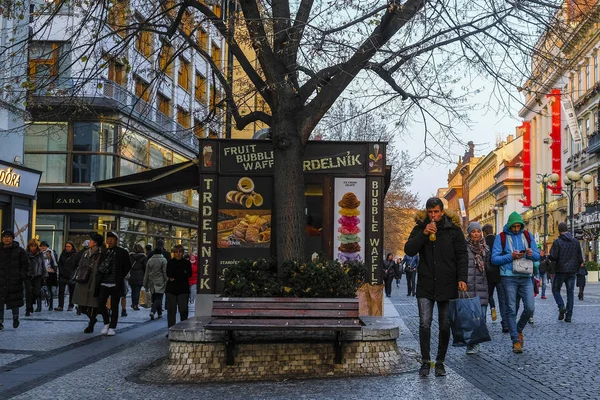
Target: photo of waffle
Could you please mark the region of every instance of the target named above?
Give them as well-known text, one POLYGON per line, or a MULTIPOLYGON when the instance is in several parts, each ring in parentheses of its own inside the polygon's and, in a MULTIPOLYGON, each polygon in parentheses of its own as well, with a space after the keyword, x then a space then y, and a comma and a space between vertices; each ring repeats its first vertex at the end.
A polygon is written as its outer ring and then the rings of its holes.
POLYGON ((340 244, 338 248, 339 252, 337 257, 341 262, 348 261, 363 261, 360 254, 361 248, 359 243, 361 239, 358 235, 361 231, 359 227, 360 220, 358 217, 360 214, 359 207, 361 203, 353 192, 346 192, 338 203, 340 208, 338 212, 341 216, 338 220, 339 226, 338 231, 340 234, 337 239, 339 240, 340 244))
POLYGON ((271 236, 271 217, 270 213, 255 214, 249 215, 247 214, 242 217, 237 217, 237 210, 228 210, 224 211, 220 210, 222 215, 227 215, 235 218, 221 221, 217 223, 217 248, 244 247, 269 247, 271 236))
POLYGON ((263 205, 263 196, 255 191, 255 185, 252 179, 248 177, 241 177, 237 183, 236 190, 232 190, 226 193, 225 199, 227 203, 240 205, 247 208, 251 208, 252 206, 259 207, 263 205))

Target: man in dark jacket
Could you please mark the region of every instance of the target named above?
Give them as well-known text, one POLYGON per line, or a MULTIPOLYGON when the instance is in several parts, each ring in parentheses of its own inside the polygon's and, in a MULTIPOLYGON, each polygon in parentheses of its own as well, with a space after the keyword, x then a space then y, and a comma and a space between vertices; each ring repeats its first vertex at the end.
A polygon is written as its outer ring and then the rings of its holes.
POLYGON ((566 223, 562 222, 558 224, 559 238, 553 242, 550 252, 549 260, 556 263, 556 271, 555 276, 552 282, 552 292, 559 309, 559 315, 558 319, 567 322, 571 322, 573 313, 574 295, 574 289, 577 271, 583 264, 583 260, 582 253, 579 241, 574 238, 569 231, 566 223), (566 309, 560 292, 563 284, 565 283, 567 291, 567 305, 566 309))
POLYGON ((23 297, 23 284, 29 265, 28 257, 25 250, 19 246, 18 242, 14 241, 14 232, 11 230, 4 230, 1 234, 2 243, 0 247, 0 330, 4 330, 4 309, 11 309, 13 317, 13 328, 18 328, 19 324, 19 307, 24 306, 23 297))
POLYGON ((129 253, 124 249, 117 246, 118 236, 115 232, 109 232, 106 237, 107 253, 105 260, 98 266, 99 280, 98 297, 99 307, 99 311, 103 318, 104 324, 102 334, 110 336, 114 336, 118 320, 120 299, 125 294, 125 277, 129 272, 131 268, 129 253), (110 317, 106 306, 109 296, 111 299, 111 310, 110 317))
MULTIPOLYGON (((506 301, 503 287, 501 282, 500 267, 492 264, 492 268, 486 270, 486 277, 488 284, 488 289, 489 305, 491 309, 491 313, 492 321, 496 321, 497 317, 496 306, 493 295, 495 290, 496 290, 498 298, 498 306, 500 313, 501 319, 502 333, 509 333, 506 312, 506 301)), ((493 248, 495 237, 492 226, 491 224, 485 224, 482 229, 486 243, 490 250, 490 255, 493 248)))
POLYGON ((411 233, 404 249, 407 255, 412 256, 419 255, 417 294, 420 321, 419 334, 422 364, 419 372, 421 376, 428 376, 430 369, 430 347, 431 327, 434 305, 437 301, 439 325, 439 341, 435 367, 435 376, 442 376, 446 375, 444 363, 450 337, 449 300, 457 298, 457 286, 459 291, 467 291, 468 254, 465 238, 460 227, 460 219, 456 216, 451 217, 445 213, 441 199, 434 197, 427 200, 426 205, 426 211, 418 212, 415 218, 416 224, 411 233))

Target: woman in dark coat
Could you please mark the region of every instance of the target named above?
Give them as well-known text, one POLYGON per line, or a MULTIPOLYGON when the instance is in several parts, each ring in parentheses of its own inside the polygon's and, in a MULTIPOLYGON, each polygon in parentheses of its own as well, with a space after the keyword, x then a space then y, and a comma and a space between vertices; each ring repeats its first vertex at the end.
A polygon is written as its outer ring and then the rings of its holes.
POLYGON ((42 281, 47 277, 47 271, 45 267, 45 258, 36 239, 33 239, 28 242, 27 249, 27 254, 29 261, 29 266, 26 279, 25 279, 26 305, 26 316, 30 316, 34 311, 33 305, 35 302, 37 306, 35 312, 41 312, 42 303, 41 294, 42 281))
POLYGON ((173 249, 174 253, 174 257, 167 262, 167 282, 165 291, 166 295, 168 319, 168 327, 175 325, 177 311, 179 308, 180 317, 180 321, 185 321, 188 317, 188 305, 190 290, 189 279, 192 275, 192 268, 191 263, 188 259, 184 259, 184 247, 181 245, 176 245, 173 249))
MULTIPOLYGON (((468 262, 467 293, 469 297, 474 297, 479 296, 482 310, 482 315, 486 315, 489 296, 488 284, 486 274, 486 270, 491 269, 491 255, 490 250, 484 239, 480 224, 477 222, 471 222, 468 226, 467 230, 468 234, 467 238, 468 262)), ((476 345, 467 345, 466 354, 474 354, 478 346, 476 345)))
POLYGON ((143 248, 141 244, 136 244, 133 249, 133 251, 130 255, 131 270, 130 271, 129 284, 131 288, 131 293, 132 309, 139 310, 139 301, 141 288, 143 285, 144 276, 146 268, 146 256, 143 248))
POLYGON ((391 297, 392 288, 392 284, 394 280, 398 274, 398 267, 393 257, 393 253, 388 253, 385 260, 382 263, 382 277, 384 281, 385 285, 385 293, 387 297, 391 297))
POLYGON ((97 287, 99 286, 98 265, 105 259, 107 250, 104 246, 104 237, 98 234, 92 234, 89 241, 89 248, 83 254, 79 261, 78 268, 82 268, 91 267, 91 273, 87 282, 77 282, 74 292, 73 302, 78 305, 80 311, 89 317, 89 321, 88 326, 84 329, 84 333, 92 333, 97 320, 97 316, 99 311, 99 304, 97 287))
POLYGON ((75 283, 71 283, 71 278, 76 268, 78 259, 76 247, 73 242, 67 241, 63 250, 59 257, 58 266, 58 283, 59 289, 58 300, 59 304, 55 311, 63 311, 64 305, 65 287, 68 287, 69 293, 69 298, 68 311, 72 311, 74 306, 73 301, 73 295, 75 288, 75 283))
POLYGON ((0 245, 0 330, 4 329, 3 323, 4 319, 4 309, 11 309, 13 317, 13 329, 19 327, 19 307, 23 307, 23 281, 26 276, 29 264, 27 255, 24 249, 20 247, 18 242, 14 241, 14 232, 10 230, 5 230, 1 232, 2 242, 0 245))
POLYGON ((584 289, 586 285, 586 277, 588 274, 587 268, 583 265, 578 269, 577 276, 576 285, 579 289, 578 298, 582 301, 584 297, 584 289))

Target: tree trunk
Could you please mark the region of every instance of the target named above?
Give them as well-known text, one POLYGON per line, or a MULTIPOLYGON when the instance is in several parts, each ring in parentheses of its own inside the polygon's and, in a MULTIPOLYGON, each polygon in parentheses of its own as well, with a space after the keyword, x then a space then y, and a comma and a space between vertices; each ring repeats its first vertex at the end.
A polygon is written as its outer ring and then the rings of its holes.
POLYGON ((305 188, 303 172, 303 164, 304 148, 298 131, 299 126, 291 113, 283 113, 290 118, 282 117, 275 119, 272 128, 272 133, 274 148, 274 180, 276 243, 277 259, 280 266, 284 261, 305 259, 305 229, 306 225, 305 204, 305 188))

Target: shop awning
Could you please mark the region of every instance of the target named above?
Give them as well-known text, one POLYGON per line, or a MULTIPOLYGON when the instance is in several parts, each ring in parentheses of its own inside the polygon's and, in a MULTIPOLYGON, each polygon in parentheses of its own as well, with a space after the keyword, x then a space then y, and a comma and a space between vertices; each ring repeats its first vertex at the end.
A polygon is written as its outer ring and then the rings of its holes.
POLYGON ((150 170, 139 173, 101 181, 94 182, 98 199, 102 201, 106 201, 133 207, 148 198, 195 188, 199 187, 199 175, 198 160, 194 160, 183 163, 180 163, 165 167, 150 170))

